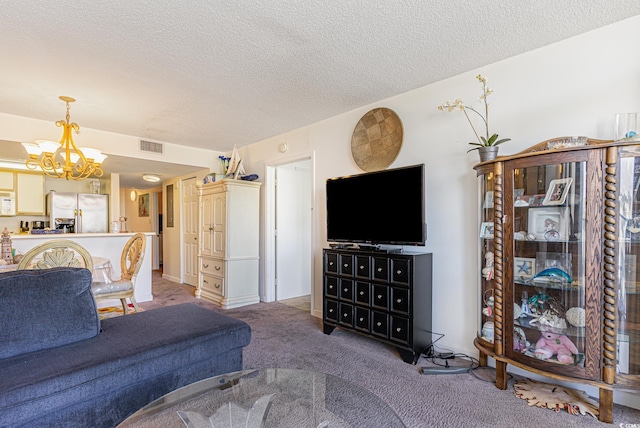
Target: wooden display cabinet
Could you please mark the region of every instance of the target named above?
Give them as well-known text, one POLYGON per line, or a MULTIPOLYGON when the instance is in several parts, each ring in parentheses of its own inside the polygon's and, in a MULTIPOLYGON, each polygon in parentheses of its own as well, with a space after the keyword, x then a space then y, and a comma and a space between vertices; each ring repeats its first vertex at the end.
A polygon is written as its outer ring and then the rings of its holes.
POLYGON ((599 419, 609 423, 613 421, 613 394, 616 389, 640 389, 640 301, 637 286, 637 256, 640 250, 640 142, 614 142, 588 139, 583 146, 560 147, 557 139, 541 143, 521 153, 478 164, 475 168, 479 176, 480 208, 480 256, 479 303, 481 308, 475 345, 479 350, 481 364, 486 365, 489 356, 496 360, 496 387, 506 389, 508 364, 554 379, 592 385, 600 389, 599 419))

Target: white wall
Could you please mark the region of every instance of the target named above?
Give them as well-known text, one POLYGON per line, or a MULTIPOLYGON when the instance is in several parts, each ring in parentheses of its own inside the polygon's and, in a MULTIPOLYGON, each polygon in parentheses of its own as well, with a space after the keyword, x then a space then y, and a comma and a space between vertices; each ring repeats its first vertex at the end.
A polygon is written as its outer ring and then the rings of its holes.
POLYGON ((162 186, 157 186, 157 187, 143 190, 127 188, 121 188, 121 191, 124 191, 124 196, 120 202, 123 207, 124 205, 124 215, 127 219, 126 223, 128 232, 154 232, 152 219, 159 213, 153 211, 152 200, 152 194, 163 191, 162 186), (149 211, 148 216, 141 217, 139 214, 139 199, 141 195, 147 195, 149 202, 149 211), (135 201, 131 201, 130 194, 132 190, 136 190, 138 196, 135 201))
MULTIPOLYGON (((264 175, 264 163, 313 151, 316 155, 315 283, 314 288, 316 307, 312 309, 318 317, 321 312, 322 278, 321 250, 326 246, 324 181, 330 177, 361 173, 351 157, 350 142, 353 129, 360 118, 373 107, 392 108, 402 120, 404 129, 403 147, 392 167, 422 163, 426 164, 428 238, 425 250, 434 253, 433 331, 446 335, 437 345, 477 355, 472 343, 476 333, 478 263, 478 201, 476 176, 472 167, 479 160, 476 152, 466 153, 474 136, 462 112, 440 112, 436 106, 459 97, 472 106, 482 93, 475 76, 482 73, 495 93, 490 98, 490 131, 513 140, 501 146, 501 154, 513 154, 544 140, 560 136, 579 135, 602 139, 613 139, 615 112, 640 111, 640 56, 636 55, 640 38, 640 16, 472 71, 251 145, 241 150, 247 171, 264 175), (290 149, 284 155, 278 151, 278 145, 285 141, 290 149)), ((393 195, 380 195, 389 200, 389 209, 393 208, 393 195)))

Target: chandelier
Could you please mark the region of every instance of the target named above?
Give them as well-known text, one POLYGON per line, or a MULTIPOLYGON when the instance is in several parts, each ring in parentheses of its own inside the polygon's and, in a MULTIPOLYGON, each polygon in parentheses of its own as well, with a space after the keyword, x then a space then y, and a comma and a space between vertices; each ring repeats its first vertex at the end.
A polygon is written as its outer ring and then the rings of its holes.
POLYGON ((79 180, 85 179, 93 175, 100 178, 104 173, 100 166, 106 157, 100 150, 89 148, 78 149, 72 138, 72 130, 79 133, 79 124, 70 122, 70 103, 75 102, 74 98, 63 96, 58 97, 66 103, 66 120, 58 120, 55 125, 63 128, 63 134, 59 143, 43 140, 38 140, 34 143, 22 143, 30 158, 25 162, 28 168, 34 170, 39 168, 47 175, 52 177, 79 180), (55 160, 57 153, 64 159, 64 164, 55 160))

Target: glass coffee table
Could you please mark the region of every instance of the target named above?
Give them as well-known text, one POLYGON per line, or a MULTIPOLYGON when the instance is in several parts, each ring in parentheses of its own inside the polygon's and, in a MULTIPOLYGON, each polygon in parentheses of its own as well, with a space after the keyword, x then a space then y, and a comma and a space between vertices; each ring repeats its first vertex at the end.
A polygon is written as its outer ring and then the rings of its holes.
POLYGON ((406 427, 391 408, 382 400, 372 393, 350 382, 335 376, 302 370, 286 369, 257 369, 241 371, 205 379, 176 390, 148 404, 121 423, 119 427, 186 427, 203 428, 258 427, 299 428, 310 427, 314 428, 355 427, 381 428, 406 427))

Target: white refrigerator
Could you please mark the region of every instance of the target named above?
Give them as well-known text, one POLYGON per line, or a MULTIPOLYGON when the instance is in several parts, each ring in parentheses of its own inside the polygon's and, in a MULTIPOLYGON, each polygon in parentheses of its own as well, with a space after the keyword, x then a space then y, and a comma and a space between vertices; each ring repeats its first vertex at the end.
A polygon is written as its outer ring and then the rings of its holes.
POLYGON ((47 215, 49 215, 51 227, 55 227, 56 219, 75 219, 74 233, 108 233, 108 217, 109 213, 108 200, 108 195, 98 194, 91 194, 50 191, 47 195, 47 215))

